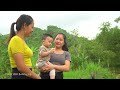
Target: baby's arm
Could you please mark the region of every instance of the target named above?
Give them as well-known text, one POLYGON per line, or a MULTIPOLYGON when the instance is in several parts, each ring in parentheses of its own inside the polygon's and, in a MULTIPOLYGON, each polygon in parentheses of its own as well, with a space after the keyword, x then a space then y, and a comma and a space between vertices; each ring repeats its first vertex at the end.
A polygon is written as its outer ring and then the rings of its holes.
POLYGON ((50 49, 52 50, 46 51, 41 51, 41 54, 40 52, 41 57, 45 57, 49 55, 50 54, 54 53, 54 48, 50 49))

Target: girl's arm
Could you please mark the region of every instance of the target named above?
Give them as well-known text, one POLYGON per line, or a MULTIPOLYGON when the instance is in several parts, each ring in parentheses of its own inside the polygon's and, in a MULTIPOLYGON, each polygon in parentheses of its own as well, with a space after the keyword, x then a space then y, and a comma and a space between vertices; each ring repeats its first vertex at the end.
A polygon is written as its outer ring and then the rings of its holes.
POLYGON ((69 60, 65 60, 65 65, 53 65, 53 68, 60 71, 69 71, 70 69, 70 61, 69 60))
POLYGON ((70 70, 70 61, 69 60, 65 60, 65 64, 63 65, 55 65, 51 63, 47 64, 46 65, 43 69, 44 71, 48 71, 52 69, 55 69, 61 71, 66 71, 66 72, 70 70))
POLYGON ((31 78, 36 79, 40 79, 40 77, 34 72, 29 69, 29 67, 27 67, 24 63, 24 59, 22 54, 20 53, 16 53, 18 54, 14 54, 13 56, 15 60, 17 67, 17 69, 22 73, 26 73, 24 74, 31 78))

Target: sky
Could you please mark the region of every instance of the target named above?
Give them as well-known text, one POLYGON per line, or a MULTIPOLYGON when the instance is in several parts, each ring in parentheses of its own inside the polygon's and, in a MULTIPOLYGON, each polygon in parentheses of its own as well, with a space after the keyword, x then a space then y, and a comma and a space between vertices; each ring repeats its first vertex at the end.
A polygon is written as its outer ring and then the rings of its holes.
POLYGON ((66 30, 68 32, 70 32, 74 30, 74 29, 78 30, 79 37, 80 36, 81 36, 85 37, 89 39, 93 39, 97 36, 96 35, 100 33, 100 29, 99 28, 103 22, 110 22, 114 28, 115 25, 120 26, 118 22, 118 24, 113 21, 120 16, 120 11, 0 11, 0 33, 4 35, 5 34, 9 34, 10 32, 10 27, 13 22, 16 22, 17 18, 22 14, 27 14, 33 17, 34 21, 34 26, 42 29, 47 29, 47 26, 52 25, 57 26, 59 28, 66 30))

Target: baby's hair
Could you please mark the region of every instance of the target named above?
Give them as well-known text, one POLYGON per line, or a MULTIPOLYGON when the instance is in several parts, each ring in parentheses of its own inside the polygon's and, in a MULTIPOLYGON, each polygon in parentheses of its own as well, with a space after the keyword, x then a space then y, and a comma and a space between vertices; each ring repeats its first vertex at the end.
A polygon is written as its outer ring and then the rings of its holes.
POLYGON ((49 34, 43 34, 42 39, 43 40, 44 40, 48 37, 54 38, 53 37, 53 36, 49 34))

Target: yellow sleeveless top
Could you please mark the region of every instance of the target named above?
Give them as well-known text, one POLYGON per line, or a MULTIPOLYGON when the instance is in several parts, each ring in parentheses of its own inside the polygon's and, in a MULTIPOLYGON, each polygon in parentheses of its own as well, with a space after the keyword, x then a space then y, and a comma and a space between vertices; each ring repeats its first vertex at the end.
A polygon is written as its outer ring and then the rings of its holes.
POLYGON ((33 55, 33 52, 32 51, 25 43, 20 37, 16 35, 17 36, 12 37, 9 43, 8 48, 8 53, 9 55, 11 68, 16 68, 16 64, 14 59, 13 56, 14 54, 19 53, 23 54, 24 58, 24 62, 26 66, 28 66, 32 67, 31 59, 33 55))

